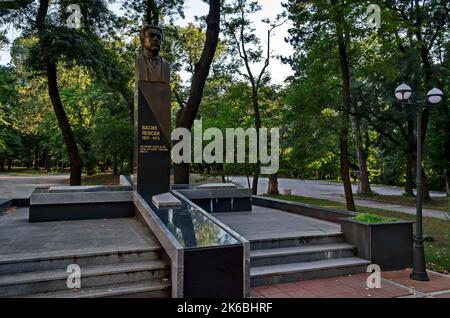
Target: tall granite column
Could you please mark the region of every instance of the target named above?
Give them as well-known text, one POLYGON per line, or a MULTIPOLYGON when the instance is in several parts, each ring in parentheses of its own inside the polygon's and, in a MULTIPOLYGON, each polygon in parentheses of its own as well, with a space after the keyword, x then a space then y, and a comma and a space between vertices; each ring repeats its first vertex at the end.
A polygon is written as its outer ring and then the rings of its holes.
POLYGON ((153 26, 145 26, 140 33, 140 38, 145 52, 136 58, 136 69, 135 114, 134 178, 135 190, 150 204, 154 195, 170 191, 170 152, 171 116, 170 87, 169 83, 170 77, 168 64, 159 56, 159 50, 162 38, 162 32, 160 28, 153 26))

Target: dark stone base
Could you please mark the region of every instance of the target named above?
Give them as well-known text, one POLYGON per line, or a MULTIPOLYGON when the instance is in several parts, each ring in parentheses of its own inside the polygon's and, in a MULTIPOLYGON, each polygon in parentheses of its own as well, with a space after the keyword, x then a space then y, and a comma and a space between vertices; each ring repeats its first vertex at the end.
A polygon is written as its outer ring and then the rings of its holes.
POLYGON ((134 203, 130 201, 131 202, 120 202, 98 203, 63 204, 47 205, 31 205, 29 211, 29 222, 35 222, 64 221, 73 220, 105 219, 134 217, 135 213, 134 207, 134 203))
POLYGON ((252 198, 250 197, 244 197, 242 198, 233 198, 233 212, 246 211, 252 211, 252 198))
POLYGON ((20 199, 13 199, 12 202, 12 206, 21 207, 29 207, 30 205, 30 199, 28 198, 22 198, 20 199))
POLYGON ((201 208, 209 213, 211 213, 211 199, 198 199, 194 200, 190 200, 201 208))
POLYGON ((22 198, 24 199, 0 199, 0 213, 2 213, 7 209, 13 206, 16 207, 28 207, 30 203, 30 200, 26 198, 22 198))
POLYGON ((357 250, 357 256, 371 261, 380 266, 382 270, 399 270, 407 268, 412 265, 413 255, 413 223, 405 221, 386 223, 366 223, 360 222, 350 219, 343 219, 341 222, 341 229, 343 233, 345 242, 356 246, 357 250))
POLYGON ((12 205, 12 200, 10 199, 0 199, 0 213, 1 213, 7 209, 12 205))
POLYGON ((232 247, 225 247, 185 250, 184 255, 184 297, 191 298, 240 298, 244 297, 243 246, 234 246, 232 247))
POLYGON ((250 197, 244 198, 223 198, 201 199, 191 199, 192 203, 193 202, 204 210, 209 213, 217 213, 240 212, 247 212, 252 210, 252 202, 250 197))

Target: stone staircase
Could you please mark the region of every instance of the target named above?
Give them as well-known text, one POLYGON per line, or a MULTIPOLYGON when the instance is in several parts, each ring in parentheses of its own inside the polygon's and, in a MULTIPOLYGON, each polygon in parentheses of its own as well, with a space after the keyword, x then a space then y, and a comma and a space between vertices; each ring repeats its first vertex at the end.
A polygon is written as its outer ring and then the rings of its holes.
POLYGON ((340 276, 364 272, 371 261, 364 260, 355 256, 355 247, 344 242, 342 233, 326 234, 257 240, 251 240, 251 251, 250 256, 251 272, 251 287, 320 278, 340 276))
POLYGON ((154 245, 143 248, 104 249, 93 251, 78 250, 55 254, 14 257, 1 257, 0 262, 0 297, 72 298, 89 297, 170 297, 171 293, 170 270, 169 262, 164 260, 162 247, 154 245), (80 266, 81 272, 81 289, 68 289, 67 284, 68 277, 71 273, 66 271, 69 264, 76 264, 80 266))

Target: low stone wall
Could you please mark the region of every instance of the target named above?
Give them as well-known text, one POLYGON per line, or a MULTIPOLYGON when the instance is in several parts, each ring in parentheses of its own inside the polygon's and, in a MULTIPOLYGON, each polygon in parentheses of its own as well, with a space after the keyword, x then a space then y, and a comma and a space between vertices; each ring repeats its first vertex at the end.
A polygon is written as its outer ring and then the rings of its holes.
POLYGON ((254 205, 259 206, 281 210, 297 214, 324 220, 333 222, 340 223, 340 219, 348 217, 352 217, 357 216, 355 212, 339 210, 335 209, 325 208, 312 205, 278 199, 271 198, 260 196, 253 196, 252 201, 254 205))
POLYGON ((44 189, 38 187, 30 197, 29 222, 41 222, 71 220, 101 219, 106 218, 115 218, 134 217, 133 191, 69 192, 55 193, 50 193, 44 189))
POLYGON ((252 194, 250 189, 240 188, 208 188, 205 186, 192 189, 181 189, 177 191, 184 196, 209 213, 237 212, 252 211, 252 194))
POLYGON ((407 221, 401 221, 381 223, 367 223, 354 220, 350 218, 341 219, 341 229, 343 233, 345 242, 356 246, 358 257, 369 260, 375 264, 379 265, 382 270, 399 270, 407 268, 412 265, 413 257, 413 222, 407 221))
POLYGON ((28 198, 25 198, 21 199, 0 199, 0 214, 4 212, 7 209, 11 207, 28 207, 30 203, 30 201, 28 198))

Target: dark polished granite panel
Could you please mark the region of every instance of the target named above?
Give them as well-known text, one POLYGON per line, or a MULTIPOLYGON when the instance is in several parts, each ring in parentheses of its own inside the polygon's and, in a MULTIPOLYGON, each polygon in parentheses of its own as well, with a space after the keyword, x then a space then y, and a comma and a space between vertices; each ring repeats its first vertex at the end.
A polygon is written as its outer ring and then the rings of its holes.
POLYGON ((203 249, 186 249, 184 257, 185 262, 184 275, 184 297, 189 298, 239 298, 244 297, 244 293, 243 246, 232 246, 230 247, 219 247, 203 249))
POLYGON ((215 213, 226 212, 231 212, 232 210, 232 199, 230 198, 214 198, 216 199, 212 199, 213 205, 213 211, 211 211, 215 213))
POLYGON ((175 209, 157 209, 152 205, 151 207, 169 230, 184 248, 191 248, 208 247, 242 244, 226 231, 213 222, 196 208, 190 205, 189 203, 182 201, 182 207, 175 209))
POLYGON ((200 199, 196 200, 191 200, 193 203, 197 205, 204 210, 210 213, 211 211, 211 199, 200 199))
POLYGON ((233 198, 233 207, 232 211, 235 212, 252 211, 252 199, 251 197, 249 198, 233 198))
POLYGON ((134 217, 134 204, 131 202, 115 202, 93 203, 66 204, 52 205, 31 205, 29 212, 29 222, 44 222, 61 221, 80 220, 101 219, 124 218, 134 217))

